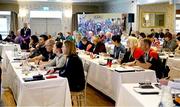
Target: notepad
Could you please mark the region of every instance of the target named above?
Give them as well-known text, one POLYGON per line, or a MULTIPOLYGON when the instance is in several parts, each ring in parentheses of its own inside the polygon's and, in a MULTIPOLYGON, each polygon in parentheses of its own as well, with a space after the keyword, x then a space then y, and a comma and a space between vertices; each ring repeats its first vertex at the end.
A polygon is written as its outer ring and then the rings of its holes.
POLYGON ((137 87, 134 87, 133 89, 134 91, 139 93, 142 94, 159 94, 159 90, 157 88, 149 89, 145 89, 137 87))

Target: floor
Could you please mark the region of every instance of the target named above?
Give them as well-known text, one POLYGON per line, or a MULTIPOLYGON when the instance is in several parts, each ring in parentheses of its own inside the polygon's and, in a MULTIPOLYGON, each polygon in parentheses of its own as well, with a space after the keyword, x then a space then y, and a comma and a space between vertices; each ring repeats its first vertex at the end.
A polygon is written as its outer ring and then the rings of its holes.
MULTIPOLYGON (((87 106, 91 106, 96 107, 96 106, 107 107, 113 107, 115 106, 115 102, 108 97, 103 94, 92 87, 93 86, 88 85, 87 88, 87 106)), ((2 92, 2 98, 0 102, 0 107, 16 107, 16 103, 15 102, 12 94, 10 89, 3 89, 2 92)))

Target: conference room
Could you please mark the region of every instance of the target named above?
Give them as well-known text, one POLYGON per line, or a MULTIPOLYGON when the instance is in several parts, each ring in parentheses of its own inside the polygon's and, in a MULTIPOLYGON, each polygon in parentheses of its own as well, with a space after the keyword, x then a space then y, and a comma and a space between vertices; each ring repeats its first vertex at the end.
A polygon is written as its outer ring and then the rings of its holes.
POLYGON ((41 107, 99 107, 97 106, 106 107, 180 107, 180 0, 0 0, 0 86, 0 107, 34 107, 32 106, 41 107))

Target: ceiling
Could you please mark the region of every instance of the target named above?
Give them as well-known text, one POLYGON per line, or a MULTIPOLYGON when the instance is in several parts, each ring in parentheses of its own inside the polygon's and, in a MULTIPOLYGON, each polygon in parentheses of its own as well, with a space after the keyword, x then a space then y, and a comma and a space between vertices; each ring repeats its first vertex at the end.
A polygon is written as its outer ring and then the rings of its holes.
MULTIPOLYGON (((30 2, 68 2, 79 3, 83 3, 96 2, 108 2, 109 0, 0 0, 0 3, 14 3, 19 1, 22 2, 20 1, 25 2, 23 1, 30 2)), ((113 1, 115 0, 110 0, 112 1, 113 1)))

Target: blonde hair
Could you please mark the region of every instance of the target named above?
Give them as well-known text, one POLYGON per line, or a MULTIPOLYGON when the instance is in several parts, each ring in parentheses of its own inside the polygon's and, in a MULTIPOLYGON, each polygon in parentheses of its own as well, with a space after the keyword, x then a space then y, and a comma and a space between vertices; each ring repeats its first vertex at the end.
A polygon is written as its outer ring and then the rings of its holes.
POLYGON ((93 42, 94 42, 98 43, 99 41, 99 37, 97 36, 93 36, 92 38, 93 42))
POLYGON ((55 44, 55 40, 51 39, 48 39, 45 44, 45 45, 49 45, 53 46, 55 44))
POLYGON ((132 47, 138 47, 138 39, 135 37, 131 37, 133 36, 129 37, 128 36, 128 41, 126 41, 130 43, 128 44, 132 47))
POLYGON ((69 56, 75 54, 76 54, 76 47, 74 43, 74 42, 67 40, 64 42, 64 44, 67 50, 67 55, 69 56))

